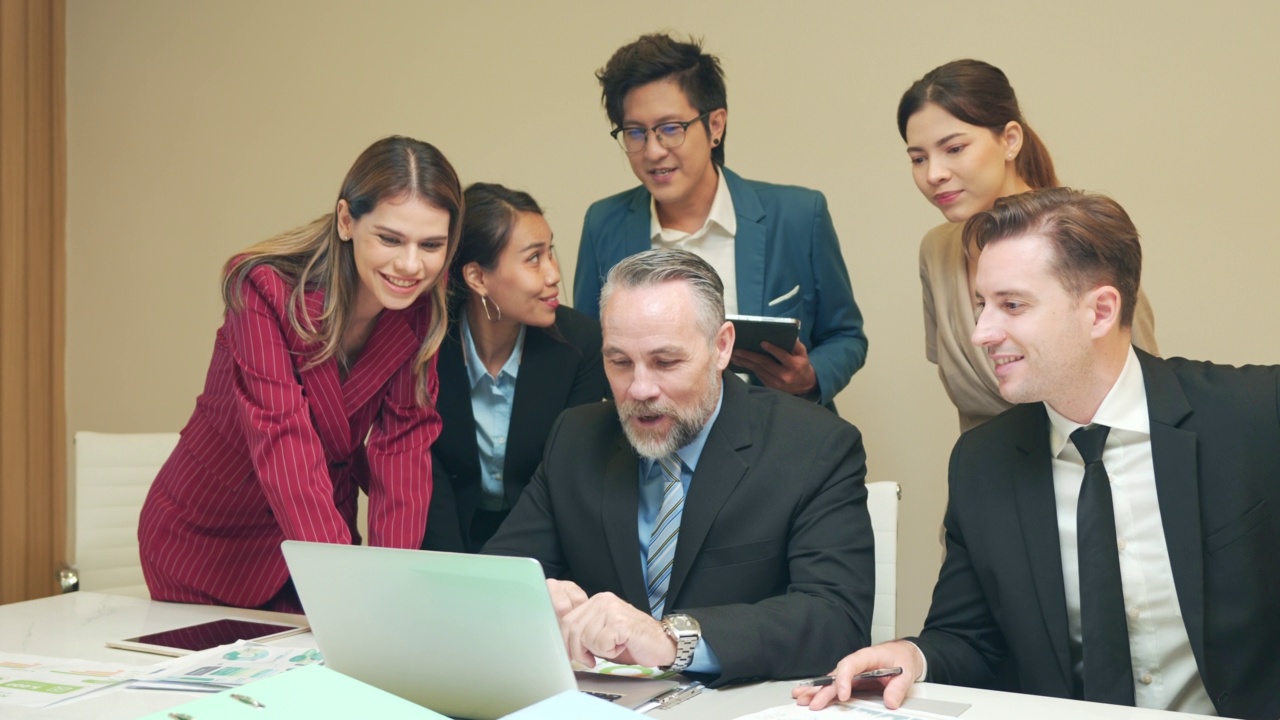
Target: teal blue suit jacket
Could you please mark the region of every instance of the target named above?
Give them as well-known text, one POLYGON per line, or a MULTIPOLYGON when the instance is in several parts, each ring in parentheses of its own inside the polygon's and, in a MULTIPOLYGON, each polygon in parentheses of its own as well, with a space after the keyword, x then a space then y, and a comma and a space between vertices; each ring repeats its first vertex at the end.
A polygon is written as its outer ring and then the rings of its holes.
MULTIPOLYGON (((863 332, 863 317, 854 299, 849 278, 824 195, 816 190, 747 180, 722 167, 738 221, 735 246, 737 298, 739 314, 801 319, 800 339, 806 347, 817 378, 821 404, 829 404, 866 360, 868 342, 863 332)), ((598 318, 598 302, 605 275, 619 260, 650 248, 650 194, 641 186, 596 202, 587 210, 575 273, 574 303, 577 310, 598 318)))

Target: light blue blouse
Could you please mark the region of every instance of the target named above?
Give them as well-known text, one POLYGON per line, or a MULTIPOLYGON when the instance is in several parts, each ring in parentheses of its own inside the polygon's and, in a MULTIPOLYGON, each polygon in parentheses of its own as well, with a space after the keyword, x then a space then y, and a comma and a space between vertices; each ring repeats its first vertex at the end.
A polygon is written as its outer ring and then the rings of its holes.
POLYGON ((488 373, 478 355, 466 315, 461 319, 465 362, 471 386, 470 393, 479 453, 482 492, 478 507, 490 511, 507 510, 505 497, 503 473, 515 387, 527 329, 522 325, 511 355, 495 377, 488 373))

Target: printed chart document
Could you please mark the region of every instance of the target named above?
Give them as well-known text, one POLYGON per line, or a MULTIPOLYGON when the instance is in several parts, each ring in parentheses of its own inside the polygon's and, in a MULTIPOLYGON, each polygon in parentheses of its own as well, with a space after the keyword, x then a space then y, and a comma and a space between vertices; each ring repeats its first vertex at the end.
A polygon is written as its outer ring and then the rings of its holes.
POLYGON ((310 665, 265 679, 249 686, 203 696, 179 707, 146 716, 143 720, 171 720, 175 718, 189 718, 193 720, 326 720, 330 718, 362 718, 408 720, 448 720, 445 716, 319 665, 310 665))
POLYGON ((572 663, 574 672, 580 672, 641 678, 665 679, 678 673, 671 671, 664 671, 659 668, 639 665, 620 664, 596 656, 594 667, 588 667, 577 662, 572 663))
POLYGON ((150 689, 190 691, 214 693, 230 688, 235 688, 304 666, 323 663, 323 656, 315 648, 291 648, 242 641, 182 657, 154 666, 127 687, 131 689, 150 689))
POLYGON ((148 671, 148 667, 8 653, 0 653, 0 707, 7 705, 35 708, 42 708, 79 699, 131 680, 148 671))

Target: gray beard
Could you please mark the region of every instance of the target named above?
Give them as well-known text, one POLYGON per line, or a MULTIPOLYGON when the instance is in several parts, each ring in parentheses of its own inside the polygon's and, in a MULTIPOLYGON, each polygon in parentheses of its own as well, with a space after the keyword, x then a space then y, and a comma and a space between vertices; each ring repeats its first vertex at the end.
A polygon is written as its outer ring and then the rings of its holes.
POLYGON ((651 402, 629 401, 618 405, 618 412, 625 435, 637 454, 645 458, 656 459, 668 456, 688 444, 700 433, 714 410, 720 394, 719 371, 712 365, 712 381, 708 383, 708 389, 693 407, 681 408, 665 402, 651 402), (675 422, 667 433, 642 430, 633 425, 632 418, 639 416, 660 414, 672 417, 675 422))

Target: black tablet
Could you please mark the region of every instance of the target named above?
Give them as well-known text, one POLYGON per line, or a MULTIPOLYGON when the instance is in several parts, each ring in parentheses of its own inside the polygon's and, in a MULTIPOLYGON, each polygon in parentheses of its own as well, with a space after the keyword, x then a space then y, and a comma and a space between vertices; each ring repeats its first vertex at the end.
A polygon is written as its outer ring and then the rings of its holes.
POLYGON ((304 632, 310 628, 304 626, 270 623, 230 618, 224 618, 208 622, 144 635, 138 637, 106 642, 107 647, 173 656, 179 656, 245 640, 262 642, 304 632))
MULTIPOLYGON (((748 350, 769 355, 762 347, 761 343, 768 342, 789 352, 798 338, 800 327, 800 319, 737 315, 727 315, 726 319, 734 324, 736 333, 734 350, 748 350)), ((734 372, 747 372, 747 370, 731 363, 729 369, 734 372)))

